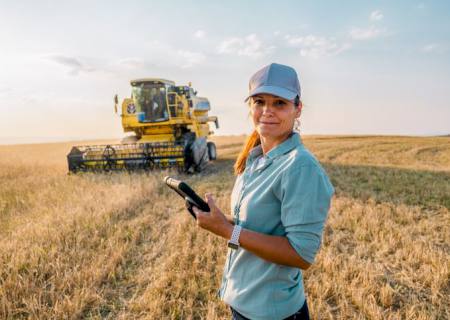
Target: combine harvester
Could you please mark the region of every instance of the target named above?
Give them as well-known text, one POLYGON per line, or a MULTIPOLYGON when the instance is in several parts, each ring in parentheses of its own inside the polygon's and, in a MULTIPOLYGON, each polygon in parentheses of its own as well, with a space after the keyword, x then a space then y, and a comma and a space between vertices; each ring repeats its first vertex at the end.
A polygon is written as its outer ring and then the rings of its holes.
MULTIPOLYGON (((145 78, 131 81, 132 93, 130 98, 125 98, 122 104, 122 125, 125 132, 134 132, 134 136, 129 136, 123 139, 121 144, 86 146, 74 146, 67 156, 69 172, 133 170, 140 169, 144 170, 163 169, 177 167, 180 171, 193 173, 202 171, 210 160, 216 160, 216 147, 214 143, 206 140, 211 133, 208 122, 213 122, 218 129, 218 119, 214 116, 208 116, 210 105, 208 99, 198 96, 191 86, 176 86, 174 82, 162 79, 145 78)), ((115 112, 117 113, 118 98, 116 94, 114 98, 115 104, 115 112)))

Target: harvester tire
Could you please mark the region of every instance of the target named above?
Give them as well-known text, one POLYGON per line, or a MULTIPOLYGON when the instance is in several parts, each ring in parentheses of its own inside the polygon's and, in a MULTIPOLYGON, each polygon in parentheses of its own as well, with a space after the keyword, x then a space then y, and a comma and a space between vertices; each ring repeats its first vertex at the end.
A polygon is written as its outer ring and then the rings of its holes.
POLYGON ((194 169, 196 172, 200 172, 204 170, 207 165, 209 161, 208 149, 207 144, 206 138, 202 137, 200 137, 195 140, 191 147, 192 147, 192 152, 194 169))
POLYGON ((198 164, 196 164, 194 169, 195 169, 196 172, 200 172, 204 170, 206 167, 209 161, 209 157, 207 148, 204 148, 203 150, 203 154, 198 164))
POLYGON ((196 139, 193 141, 188 141, 185 148, 185 171, 188 173, 200 172, 204 170, 207 165, 209 161, 207 142, 205 138, 201 137, 196 139))
POLYGON ((216 145, 214 143, 210 141, 211 142, 207 142, 207 146, 209 159, 210 160, 212 161, 217 159, 217 154, 216 145))

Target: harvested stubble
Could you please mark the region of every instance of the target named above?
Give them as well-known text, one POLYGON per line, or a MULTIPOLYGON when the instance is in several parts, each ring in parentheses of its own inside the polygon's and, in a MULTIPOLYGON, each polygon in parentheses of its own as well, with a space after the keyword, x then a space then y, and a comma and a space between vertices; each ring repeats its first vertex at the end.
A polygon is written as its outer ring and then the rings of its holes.
MULTIPOLYGON (((192 219, 185 212, 183 202, 160 183, 165 171, 146 174, 100 174, 66 175, 65 156, 71 144, 0 146, 0 319, 226 319, 230 316, 227 308, 216 296, 226 252, 225 241, 196 228, 192 219)), ((322 248, 313 267, 305 273, 307 295, 312 316, 318 319, 446 319, 450 317, 450 229, 450 139, 445 137, 429 138, 397 137, 346 137, 312 136, 304 139, 305 144, 316 154, 327 170, 336 188, 336 192, 325 231, 322 248)), ((219 159, 200 175, 182 177, 201 193, 208 191, 214 193, 219 207, 229 212, 229 197, 233 183, 232 164, 244 137, 217 137, 219 159)))

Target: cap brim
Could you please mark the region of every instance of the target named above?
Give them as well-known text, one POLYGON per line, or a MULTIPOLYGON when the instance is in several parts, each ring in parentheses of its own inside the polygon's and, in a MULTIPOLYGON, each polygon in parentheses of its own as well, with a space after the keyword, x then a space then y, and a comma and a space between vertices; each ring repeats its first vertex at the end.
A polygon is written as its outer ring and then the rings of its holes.
POLYGON ((245 100, 246 103, 250 97, 260 94, 269 94, 283 98, 290 101, 294 100, 298 93, 294 92, 291 91, 284 88, 272 86, 262 86, 252 91, 249 95, 245 100))

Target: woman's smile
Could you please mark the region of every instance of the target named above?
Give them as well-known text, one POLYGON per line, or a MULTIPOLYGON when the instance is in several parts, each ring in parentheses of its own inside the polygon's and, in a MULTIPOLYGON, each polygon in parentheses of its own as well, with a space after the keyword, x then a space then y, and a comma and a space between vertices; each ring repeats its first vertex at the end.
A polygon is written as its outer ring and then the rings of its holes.
POLYGON ((266 125, 277 125, 280 123, 276 122, 262 121, 259 121, 259 124, 266 125))

